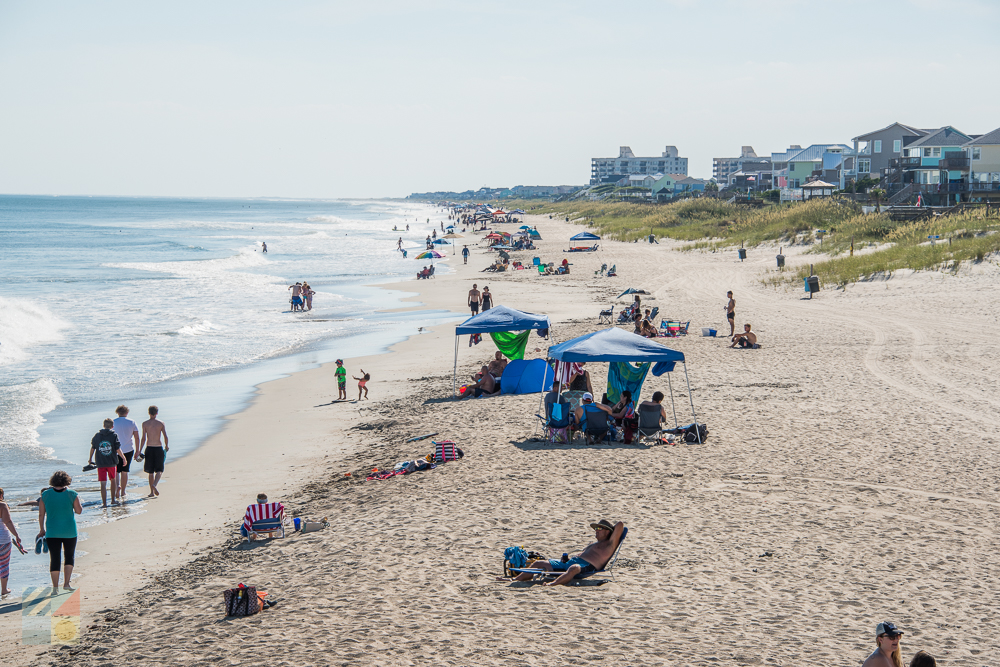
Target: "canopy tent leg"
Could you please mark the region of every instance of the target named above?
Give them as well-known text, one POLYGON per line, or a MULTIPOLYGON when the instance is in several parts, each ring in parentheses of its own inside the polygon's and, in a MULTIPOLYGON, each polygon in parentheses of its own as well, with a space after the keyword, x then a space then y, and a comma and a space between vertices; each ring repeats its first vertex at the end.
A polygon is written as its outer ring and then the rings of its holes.
POLYGON ((670 377, 670 372, 666 373, 668 380, 668 386, 670 393, 673 415, 675 422, 675 431, 678 427, 678 423, 675 404, 674 397, 672 390, 672 383, 670 377))
POLYGON ((697 436, 699 445, 703 443, 700 438, 700 430, 695 413, 689 380, 685 360, 684 364, 685 376, 689 396, 689 400, 697 436))
POLYGON ((457 388, 457 356, 460 336, 456 335, 455 340, 454 366, 453 371, 453 397, 456 396, 457 388))

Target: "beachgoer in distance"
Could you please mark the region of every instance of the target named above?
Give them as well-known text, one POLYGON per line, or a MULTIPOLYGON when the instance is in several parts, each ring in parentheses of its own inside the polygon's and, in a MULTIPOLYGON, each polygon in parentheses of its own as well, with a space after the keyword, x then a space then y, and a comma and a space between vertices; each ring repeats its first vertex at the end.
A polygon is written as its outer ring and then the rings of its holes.
POLYGON ((477 284, 473 284, 472 288, 468 294, 468 304, 471 310, 472 315, 478 314, 480 306, 481 293, 477 288, 477 284))
POLYGON ((262 242, 262 251, 265 255, 268 251, 266 242, 262 242))
POLYGON ((463 261, 464 264, 467 264, 470 253, 468 246, 464 246, 462 251, 463 261))
POLYGON ((751 331, 751 324, 747 322, 744 326, 744 333, 733 336, 731 348, 735 348, 738 344, 740 348, 750 348, 752 349, 757 342, 757 335, 751 331))
POLYGON ((736 303, 733 297, 733 291, 727 292, 728 301, 725 307, 727 319, 731 328, 730 336, 733 336, 735 332, 735 309, 736 303))
POLYGON ((492 307, 492 295, 489 291, 489 287, 484 286, 481 297, 482 309, 483 313, 488 310, 492 307))
POLYGON ((397 243, 397 249, 400 250, 402 249, 403 240, 400 236, 397 243))
POLYGON ((12 538, 18 546, 19 550, 24 551, 19 534, 11 517, 8 505, 5 501, 4 490, 0 487, 0 596, 5 596, 11 593, 7 586, 9 577, 9 562, 13 547, 12 538))
POLYGON ((125 463, 119 463, 117 468, 118 476, 118 497, 125 500, 130 465, 140 442, 139 429, 135 422, 127 417, 129 410, 126 405, 119 405, 116 409, 117 418, 113 421, 113 429, 118 437, 121 447, 121 451, 125 458, 125 463))
POLYGON ((409 231, 410 229, 410 227, 408 223, 406 225, 406 231, 409 231))
POLYGON ((292 291, 291 309, 294 312, 301 310, 302 304, 302 300, 301 296, 302 286, 300 282, 297 282, 293 285, 288 286, 288 289, 292 291))
POLYGON ((142 436, 140 446, 139 456, 144 458, 144 471, 148 474, 150 493, 147 498, 159 497, 157 486, 165 469, 165 455, 169 450, 168 437, 163 422, 157 419, 158 407, 153 405, 148 408, 149 419, 142 424, 142 436), (163 440, 161 445, 161 435, 163 440))
POLYGON ((878 624, 876 630, 876 640, 877 648, 864 662, 862 667, 903 667, 900 652, 899 640, 902 634, 893 623, 885 621, 878 624))
POLYGON ((305 302, 306 310, 311 311, 312 307, 312 299, 315 292, 311 288, 307 282, 302 282, 302 295, 305 302))
POLYGON ((358 381, 359 396, 358 400, 360 401, 362 397, 362 391, 364 394, 364 398, 368 400, 368 391, 366 385, 370 378, 370 374, 366 373, 361 368, 362 377, 360 378, 352 376, 353 379, 358 381))
POLYGON ((66 471, 57 471, 50 479, 50 487, 43 492, 39 507, 38 521, 40 530, 35 540, 45 538, 49 550, 50 560, 50 575, 52 583, 52 593, 56 595, 59 585, 59 578, 62 555, 65 554, 65 560, 63 586, 64 590, 72 590, 70 583, 75 560, 75 549, 77 541, 77 528, 74 514, 82 514, 82 506, 76 492, 68 488, 73 480, 66 471))
POLYGON ((338 385, 338 400, 347 400, 346 383, 346 375, 347 377, 346 369, 344 368, 342 359, 336 359, 336 369, 335 373, 338 385))
POLYGON ((931 655, 921 650, 916 653, 911 660, 908 667, 938 667, 935 658, 931 655))
MULTIPOLYGON (((559 572, 563 573, 559 577, 544 585, 551 586, 568 584, 575 576, 600 570, 606 565, 614 553, 624 531, 624 525, 621 521, 614 524, 604 518, 595 523, 591 523, 590 527, 595 530, 596 542, 590 544, 580 553, 575 555, 567 554, 565 560, 558 559, 536 560, 527 564, 528 568, 559 572)), ((512 581, 526 581, 532 578, 532 573, 521 573, 512 581)))
POLYGON ((117 434, 113 431, 114 421, 106 418, 103 422, 104 428, 97 432, 92 439, 92 444, 88 460, 88 464, 96 463, 101 490, 102 506, 107 508, 107 485, 110 480, 112 496, 112 505, 118 505, 117 467, 126 462, 117 434))

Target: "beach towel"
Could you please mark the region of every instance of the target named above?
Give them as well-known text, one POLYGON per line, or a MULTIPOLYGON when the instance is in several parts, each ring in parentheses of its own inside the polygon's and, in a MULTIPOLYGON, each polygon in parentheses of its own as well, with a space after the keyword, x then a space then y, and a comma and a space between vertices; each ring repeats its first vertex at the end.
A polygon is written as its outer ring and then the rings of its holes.
POLYGON ((250 531, 253 523, 259 521, 267 519, 283 519, 283 513, 284 507, 282 503, 278 502, 270 502, 262 504, 258 503, 248 506, 244 517, 243 524, 247 531, 250 531))
POLYGON ((622 391, 629 390, 634 400, 638 399, 646 376, 650 368, 651 363, 645 362, 635 366, 628 362, 611 362, 609 366, 607 390, 608 398, 612 404, 616 403, 620 400, 622 391))
POLYGON ((575 362, 569 362, 555 361, 555 380, 559 382, 563 385, 568 385, 572 376, 581 373, 583 369, 582 364, 575 362))
POLYGON ((506 357, 511 360, 519 359, 523 359, 527 342, 531 332, 530 329, 519 333, 509 332, 491 332, 490 335, 498 350, 506 357))

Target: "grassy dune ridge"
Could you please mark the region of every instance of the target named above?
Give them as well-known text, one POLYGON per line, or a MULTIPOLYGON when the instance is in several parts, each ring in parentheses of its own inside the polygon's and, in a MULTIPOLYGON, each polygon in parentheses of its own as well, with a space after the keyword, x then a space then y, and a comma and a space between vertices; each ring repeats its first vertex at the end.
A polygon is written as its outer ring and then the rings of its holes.
MULTIPOLYGON (((665 205, 619 202, 565 202, 555 203, 519 202, 522 208, 536 214, 550 214, 593 227, 603 236, 620 241, 631 241, 644 238, 650 234, 691 242, 687 249, 713 249, 741 244, 753 246, 768 242, 787 245, 808 244, 811 252, 828 254, 832 258, 815 264, 815 271, 822 281, 841 285, 904 268, 916 270, 957 270, 962 261, 980 262, 992 254, 1000 252, 1000 211, 981 209, 912 222, 894 222, 885 214, 863 214, 856 205, 828 198, 752 209, 705 197, 665 205), (852 242, 856 250, 874 246, 883 246, 874 251, 850 256, 852 242), (934 235, 942 237, 932 245, 927 237, 934 235)), ((807 274, 808 268, 795 273, 787 272, 788 279, 798 279, 807 274)))

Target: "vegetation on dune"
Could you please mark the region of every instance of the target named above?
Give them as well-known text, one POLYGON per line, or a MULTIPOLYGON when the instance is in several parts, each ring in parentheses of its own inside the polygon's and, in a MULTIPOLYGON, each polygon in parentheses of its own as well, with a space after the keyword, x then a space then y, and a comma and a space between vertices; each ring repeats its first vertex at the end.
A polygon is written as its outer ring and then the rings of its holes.
MULTIPOLYGON (((961 261, 981 261, 992 253, 1000 252, 1000 211, 982 209, 910 222, 894 222, 885 214, 863 214, 857 205, 826 198, 754 209, 711 198, 698 198, 664 205, 618 202, 586 202, 576 201, 533 205, 531 213, 559 215, 594 228, 603 236, 622 241, 642 239, 651 234, 691 242, 685 249, 712 249, 743 244, 751 247, 766 242, 788 245, 799 243, 813 244, 809 252, 831 255, 831 259, 815 264, 815 271, 823 282, 841 285, 905 268, 916 270, 944 269, 955 270, 961 261), (876 250, 850 255, 851 246, 859 251, 876 246, 876 250), (940 236, 940 240, 931 245, 927 236, 940 236)), ((809 269, 783 273, 789 281, 804 277, 809 269)))

